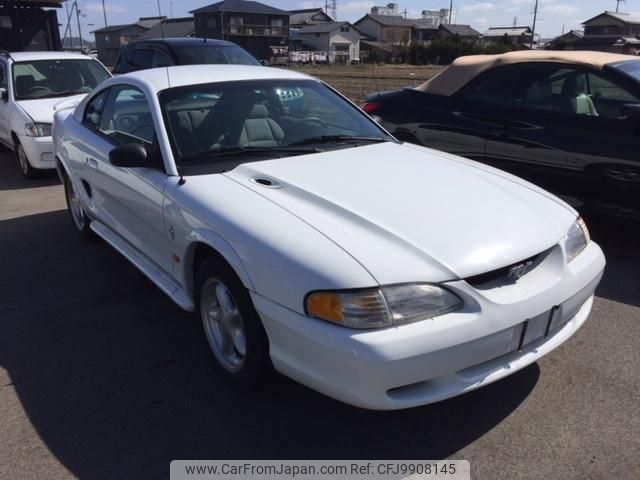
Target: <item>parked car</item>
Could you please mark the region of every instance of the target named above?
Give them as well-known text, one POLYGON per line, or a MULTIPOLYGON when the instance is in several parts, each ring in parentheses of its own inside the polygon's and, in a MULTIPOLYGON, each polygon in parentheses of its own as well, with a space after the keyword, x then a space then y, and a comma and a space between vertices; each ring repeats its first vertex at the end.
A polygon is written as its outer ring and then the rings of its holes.
POLYGON ((100 62, 86 55, 60 52, 28 52, 16 53, 0 52, 0 143, 13 150, 22 173, 29 178, 34 177, 40 169, 55 169, 51 130, 55 105, 65 101, 79 100, 104 80, 110 77, 109 72, 100 62))
POLYGON ((469 160, 398 142, 361 111, 319 80, 291 71, 249 66, 185 66, 141 71, 107 80, 74 110, 59 110, 53 127, 56 153, 73 225, 83 237, 98 234, 133 263, 180 306, 199 315, 219 372, 226 378, 249 387, 264 378, 271 365, 283 374, 339 400, 370 409, 396 409, 426 404, 476 389, 522 369, 566 341, 587 320, 605 263, 601 249, 589 239, 588 228, 569 205, 523 180, 469 160))
POLYGON ((610 214, 640 219, 640 61, 638 57, 596 52, 558 51, 526 51, 493 56, 476 56, 460 58, 438 76, 418 87, 369 95, 363 108, 369 113, 378 117, 384 127, 401 139, 483 162, 512 172, 561 195, 576 207, 581 205, 610 214))
POLYGON ((148 39, 131 42, 123 48, 113 72, 117 75, 150 68, 163 67, 181 65, 214 64, 260 65, 260 62, 245 50, 234 43, 228 41, 197 38, 167 38, 163 39, 148 39))

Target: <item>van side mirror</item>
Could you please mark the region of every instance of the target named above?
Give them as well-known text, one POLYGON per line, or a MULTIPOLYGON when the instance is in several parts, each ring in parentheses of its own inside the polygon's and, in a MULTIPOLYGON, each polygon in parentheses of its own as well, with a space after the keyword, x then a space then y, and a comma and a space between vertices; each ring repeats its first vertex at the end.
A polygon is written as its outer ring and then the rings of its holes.
POLYGON ((129 168, 144 167, 152 167, 152 162, 146 147, 144 145, 137 143, 130 144, 125 144, 116 147, 109 152, 109 160, 111 164, 117 167, 129 168))
POLYGON ((621 107, 619 119, 623 120, 627 120, 640 121, 640 104, 626 104, 621 107))
POLYGON ((8 90, 5 88, 0 88, 0 100, 4 101, 8 101, 8 90))

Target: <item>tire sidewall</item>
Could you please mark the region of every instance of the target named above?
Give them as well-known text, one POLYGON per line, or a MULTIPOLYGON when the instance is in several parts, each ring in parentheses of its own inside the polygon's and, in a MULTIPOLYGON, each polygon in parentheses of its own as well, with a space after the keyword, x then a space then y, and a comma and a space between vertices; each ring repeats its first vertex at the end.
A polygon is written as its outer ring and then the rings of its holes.
POLYGON ((65 199, 67 204, 67 208, 72 224, 76 230, 80 233, 82 237, 88 240, 92 240, 94 237, 93 231, 91 230, 90 223, 91 221, 80 204, 80 209, 81 207, 84 222, 82 228, 76 223, 70 202, 69 197, 70 192, 73 191, 79 202, 78 194, 75 190, 72 182, 69 176, 65 175, 64 185, 65 195, 65 199))
POLYGON ((29 160, 25 150, 19 141, 16 141, 15 148, 15 155, 18 166, 22 174, 27 178, 31 179, 36 177, 37 171, 34 167, 32 167, 29 160), (25 167, 23 167, 20 157, 22 153, 23 156, 26 163, 25 167))
POLYGON ((200 321, 203 335, 211 352, 214 366, 221 377, 235 384, 244 389, 251 390, 263 384, 271 369, 267 336, 259 316, 254 306, 249 293, 233 270, 224 261, 211 257, 203 261, 197 268, 195 281, 196 313, 200 321), (238 371, 232 372, 223 367, 215 356, 207 338, 201 311, 201 290, 204 283, 211 278, 215 278, 224 283, 231 293, 242 317, 246 339, 246 352, 243 365, 238 371))

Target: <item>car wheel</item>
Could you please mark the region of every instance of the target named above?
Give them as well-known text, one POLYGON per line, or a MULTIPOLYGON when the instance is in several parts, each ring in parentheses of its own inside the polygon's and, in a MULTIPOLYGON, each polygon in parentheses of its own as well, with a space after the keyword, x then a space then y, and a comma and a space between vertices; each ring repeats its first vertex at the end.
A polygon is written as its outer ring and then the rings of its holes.
POLYGON ((65 175, 64 186, 67 207, 73 224, 84 239, 91 240, 95 238, 94 234, 90 227, 90 220, 86 215, 84 210, 81 204, 77 193, 69 176, 65 175))
POLYGON ((30 163, 22 145, 18 142, 16 142, 15 147, 15 153, 17 162, 20 169, 23 174, 27 178, 32 179, 37 176, 37 169, 33 168, 30 163))
POLYGON ((268 352, 268 339, 261 321, 253 305, 248 291, 232 269, 222 261, 215 258, 207 258, 199 267, 196 274, 196 310, 199 314, 207 341, 214 355, 216 368, 223 378, 229 380, 245 389, 250 390, 260 385, 268 376, 272 368, 268 352))

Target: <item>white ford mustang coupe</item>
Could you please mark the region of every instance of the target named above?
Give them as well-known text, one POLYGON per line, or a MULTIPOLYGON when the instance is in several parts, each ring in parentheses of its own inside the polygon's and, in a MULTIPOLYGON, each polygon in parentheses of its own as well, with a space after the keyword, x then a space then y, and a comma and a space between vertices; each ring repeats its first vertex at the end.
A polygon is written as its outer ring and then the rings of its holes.
POLYGON ((481 164, 414 145, 400 144, 359 109, 319 80, 293 72, 262 67, 224 66, 174 67, 142 71, 106 80, 76 108, 58 111, 54 126, 55 152, 73 224, 84 237, 97 234, 125 256, 184 309, 197 311, 221 375, 244 386, 255 386, 272 368, 335 399, 369 409, 400 409, 442 400, 489 384, 531 364, 570 338, 587 319, 606 260, 575 211, 556 197, 520 179, 481 164))

